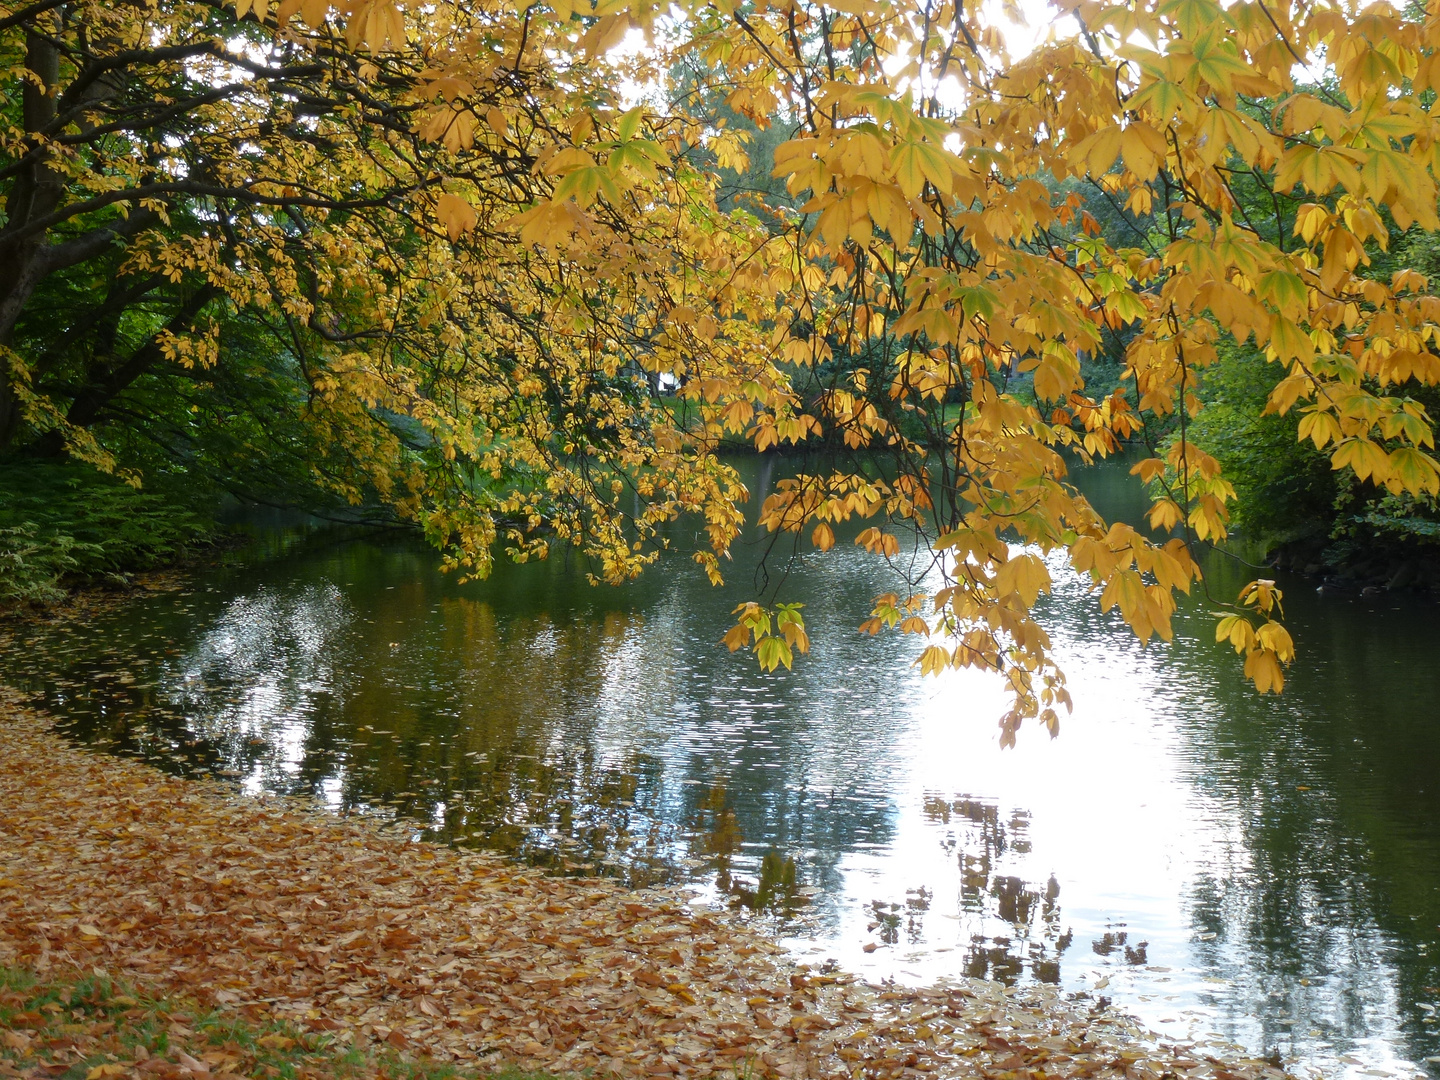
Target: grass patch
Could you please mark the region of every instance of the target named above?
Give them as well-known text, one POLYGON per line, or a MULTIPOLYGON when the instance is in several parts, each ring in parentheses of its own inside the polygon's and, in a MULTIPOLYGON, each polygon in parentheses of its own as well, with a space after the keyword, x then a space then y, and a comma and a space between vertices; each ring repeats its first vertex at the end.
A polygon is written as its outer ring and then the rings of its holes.
POLYGON ((174 1000, 153 997, 104 977, 89 974, 42 981, 26 970, 0 966, 0 1075, 49 1080, 224 1080, 228 1077, 278 1080, 552 1080, 544 1074, 507 1070, 483 1072, 391 1053, 367 1053, 344 1044, 335 1034, 304 1031, 283 1022, 260 1022, 174 1000))

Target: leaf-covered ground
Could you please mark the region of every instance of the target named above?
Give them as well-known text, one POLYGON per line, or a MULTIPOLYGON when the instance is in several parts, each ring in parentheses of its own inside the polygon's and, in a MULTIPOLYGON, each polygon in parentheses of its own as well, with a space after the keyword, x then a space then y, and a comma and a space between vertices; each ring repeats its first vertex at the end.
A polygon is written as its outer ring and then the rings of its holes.
POLYGON ((74 748, 52 733, 47 720, 0 687, 0 963, 50 977, 82 971, 183 998, 251 1024, 283 1023, 300 1033, 329 1033, 338 1045, 489 1071, 505 1066, 559 1073, 592 1071, 630 1077, 696 1076, 869 1077, 929 1076, 1062 1078, 1279 1077, 1264 1061, 1217 1060, 1205 1048, 1157 1045, 1122 1018, 1044 988, 1012 990, 981 981, 916 990, 870 985, 795 966, 774 943, 721 915, 693 911, 678 893, 632 893, 604 882, 541 877, 495 859, 418 843, 368 820, 340 819, 302 805, 249 798, 220 783, 169 778, 141 764, 74 748))

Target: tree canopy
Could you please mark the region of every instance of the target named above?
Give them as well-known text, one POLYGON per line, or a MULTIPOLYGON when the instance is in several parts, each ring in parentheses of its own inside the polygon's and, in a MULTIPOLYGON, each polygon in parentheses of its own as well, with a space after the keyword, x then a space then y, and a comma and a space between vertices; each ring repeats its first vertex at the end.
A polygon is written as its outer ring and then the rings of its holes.
MULTIPOLYGON (((285 470, 352 502, 379 501, 423 525, 455 568, 483 574, 497 546, 522 559, 573 544, 605 581, 627 580, 677 541, 667 523, 695 514, 706 526, 696 558, 718 582, 748 494, 718 453, 727 440, 822 450, 823 466, 758 493, 764 526, 828 550, 846 525, 877 558, 921 551, 863 628, 917 634, 922 669, 976 666, 1002 672, 1013 694, 1002 739, 1033 717, 1055 731, 1069 696, 1033 607, 1067 561, 1142 639, 1170 637, 1175 595, 1201 579, 1191 545, 1225 540, 1234 488, 1192 434, 1206 371, 1224 355, 1275 375, 1263 409, 1300 417, 1297 431, 1340 472, 1409 501, 1440 496, 1426 390, 1440 381, 1440 296, 1425 274, 1384 254, 1438 230, 1440 8, 1250 0, 1064 0, 1023 50, 1025 10, 936 0, 801 2, 558 0, 524 6, 355 0, 6 1, 0 8, 5 97, 0 236, 0 453, 70 455, 137 473, 150 461, 255 478, 285 470), (1069 480, 1069 468, 1129 441, 1150 449, 1134 469, 1153 491, 1148 530, 1103 520, 1069 480), (1087 389, 1087 366, 1101 356, 1120 365, 1105 393, 1087 389)), ((1258 689, 1279 691, 1293 651, 1273 581, 1249 584, 1217 623, 1258 689)), ((759 596, 725 640, 773 669, 809 647, 799 607, 759 596)))

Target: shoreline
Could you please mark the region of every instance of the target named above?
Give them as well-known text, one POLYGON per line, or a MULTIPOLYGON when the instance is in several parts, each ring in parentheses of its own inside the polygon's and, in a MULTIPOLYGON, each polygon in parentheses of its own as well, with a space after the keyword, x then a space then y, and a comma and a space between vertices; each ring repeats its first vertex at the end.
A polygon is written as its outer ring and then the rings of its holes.
POLYGON ((158 993, 183 995, 254 1020, 283 1020, 361 1047, 390 1047, 412 1056, 474 1067, 622 1076, 939 1077, 1030 1076, 1280 1078, 1286 1074, 1265 1061, 1209 1056, 1213 1049, 1159 1044, 1121 1014, 1091 1010, 1051 989, 973 981, 921 988, 879 987, 798 966, 777 943, 721 913, 696 912, 678 888, 630 892, 612 882, 545 877, 501 860, 398 837, 368 819, 342 819, 295 801, 246 796, 218 781, 175 779, 148 766, 76 747, 52 731, 49 719, 0 686, 0 724, 8 749, 0 765, 0 963, 37 972, 99 971, 158 993))

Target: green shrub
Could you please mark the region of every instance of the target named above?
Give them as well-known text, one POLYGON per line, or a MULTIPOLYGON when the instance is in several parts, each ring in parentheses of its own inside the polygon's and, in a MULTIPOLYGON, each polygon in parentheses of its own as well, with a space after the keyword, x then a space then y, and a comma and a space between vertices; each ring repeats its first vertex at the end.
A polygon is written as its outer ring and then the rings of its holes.
POLYGON ((1268 395, 1285 372, 1281 365, 1264 363, 1250 347, 1221 346, 1219 361, 1205 372, 1201 393, 1206 405, 1189 426, 1189 438, 1220 461, 1226 476, 1235 487, 1237 497, 1231 508, 1235 529, 1250 540, 1267 549, 1308 536, 1324 537, 1335 519, 1336 480, 1326 456, 1298 438, 1299 412, 1293 409, 1288 415, 1263 414, 1268 395))
POLYGON ((188 496, 179 488, 138 489, 82 465, 65 462, 13 462, 0 467, 0 603, 50 603, 63 595, 62 579, 121 580, 128 574, 176 562, 195 547, 212 544, 218 534, 209 500, 188 496))
MULTIPOLYGON (((1206 405, 1190 425, 1189 438, 1218 459, 1237 492, 1231 515, 1235 529, 1269 556, 1282 549, 1282 561, 1366 579, 1391 579, 1397 569, 1411 562, 1432 564, 1440 550, 1440 499, 1391 493, 1331 468, 1329 454, 1298 438, 1299 408, 1284 416, 1263 414, 1269 393, 1285 372, 1280 365, 1263 363, 1250 346, 1221 345, 1219 361, 1205 372, 1201 392, 1206 405)), ((1440 579, 1440 574, 1413 570, 1412 576, 1440 579)), ((1433 409, 1434 403, 1422 398, 1421 403, 1433 409)))
POLYGON ((36 538, 37 526, 28 522, 8 528, 0 528, 0 605, 23 604, 46 604, 56 602, 64 597, 66 591, 58 585, 61 577, 76 568, 79 562, 74 550, 82 546, 72 536, 56 533, 42 539, 36 538))

